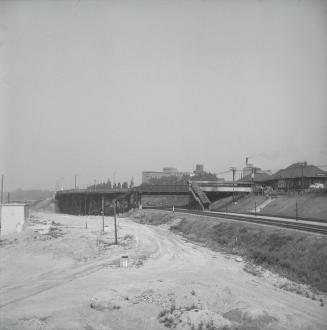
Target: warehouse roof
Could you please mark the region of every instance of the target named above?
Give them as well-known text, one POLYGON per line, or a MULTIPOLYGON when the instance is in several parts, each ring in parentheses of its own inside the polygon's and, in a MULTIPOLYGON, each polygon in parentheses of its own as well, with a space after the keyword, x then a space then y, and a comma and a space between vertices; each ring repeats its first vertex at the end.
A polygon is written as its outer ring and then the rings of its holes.
POLYGON ((274 179, 289 178, 294 178, 303 177, 323 177, 327 176, 327 172, 314 165, 308 165, 305 163, 295 163, 284 169, 280 170, 276 173, 273 175, 274 179))

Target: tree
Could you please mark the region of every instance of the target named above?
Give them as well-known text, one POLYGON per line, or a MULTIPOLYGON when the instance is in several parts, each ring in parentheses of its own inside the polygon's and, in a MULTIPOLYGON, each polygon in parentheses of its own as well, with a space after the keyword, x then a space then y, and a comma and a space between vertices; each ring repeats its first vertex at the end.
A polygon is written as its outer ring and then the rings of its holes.
POLYGON ((126 182, 125 181, 122 185, 123 190, 124 189, 128 189, 128 183, 126 182))
POLYGON ((119 189, 121 189, 121 183, 119 181, 117 187, 119 189))

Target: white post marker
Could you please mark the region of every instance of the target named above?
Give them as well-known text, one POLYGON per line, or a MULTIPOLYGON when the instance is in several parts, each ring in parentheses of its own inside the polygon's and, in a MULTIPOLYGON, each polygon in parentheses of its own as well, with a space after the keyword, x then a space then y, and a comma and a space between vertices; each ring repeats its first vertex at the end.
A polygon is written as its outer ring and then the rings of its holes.
POLYGON ((125 256, 121 256, 120 265, 122 268, 127 268, 128 266, 128 256, 124 255, 125 256))

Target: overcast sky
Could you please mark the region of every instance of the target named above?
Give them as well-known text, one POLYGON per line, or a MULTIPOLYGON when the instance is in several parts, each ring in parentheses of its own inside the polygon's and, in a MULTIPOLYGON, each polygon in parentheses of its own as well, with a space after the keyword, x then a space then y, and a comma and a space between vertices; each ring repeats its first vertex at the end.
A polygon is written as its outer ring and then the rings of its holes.
POLYGON ((133 175, 139 184, 142 170, 160 170, 165 166, 174 166, 183 171, 191 171, 197 162, 205 165, 205 169, 215 172, 223 171, 232 166, 243 167, 246 156, 257 155, 250 161, 266 170, 289 166, 292 162, 305 161, 319 165, 327 163, 327 1, 243 1, 236 1, 14 1, 0 1, 0 70, 1 74, 0 91, 0 171, 5 174, 6 189, 27 188, 53 188, 60 177, 65 188, 74 187, 74 174, 79 174, 78 185, 83 186, 95 181, 106 180, 116 172, 116 181, 130 180, 133 175))

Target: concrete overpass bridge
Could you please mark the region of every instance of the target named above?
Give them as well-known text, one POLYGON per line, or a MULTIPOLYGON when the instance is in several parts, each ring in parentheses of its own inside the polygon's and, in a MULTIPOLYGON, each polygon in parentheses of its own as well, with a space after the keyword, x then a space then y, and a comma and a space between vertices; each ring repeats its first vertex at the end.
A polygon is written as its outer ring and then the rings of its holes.
POLYGON ((187 184, 183 185, 143 185, 129 189, 104 189, 100 190, 84 189, 78 189, 58 191, 55 196, 57 212, 80 215, 95 215, 100 214, 102 207, 102 199, 104 202, 104 209, 105 215, 109 215, 113 214, 113 203, 116 202, 118 212, 126 211, 132 208, 136 208, 140 205, 147 207, 180 207, 194 209, 208 209, 211 203, 216 200, 234 194, 244 194, 252 191, 251 183, 210 181, 191 181, 187 184))
POLYGON ((57 191, 55 195, 56 205, 57 212, 63 213, 81 215, 95 215, 100 214, 102 207, 102 198, 104 201, 104 211, 105 215, 109 215, 113 214, 113 204, 116 200, 117 211, 125 211, 131 208, 137 207, 139 203, 139 196, 137 192, 132 189, 98 189, 94 190, 88 189, 74 189, 68 190, 57 191))
POLYGON ((241 182, 235 181, 234 183, 229 181, 202 181, 192 180, 189 184, 194 184, 200 187, 200 189, 204 192, 217 192, 234 193, 232 192, 239 193, 249 193, 253 191, 253 187, 252 183, 246 182, 241 182))
POLYGON ((198 201, 196 196, 190 190, 189 185, 142 185, 129 189, 104 189, 100 190, 82 189, 77 189, 58 191, 55 196, 56 204, 56 208, 58 212, 63 213, 81 215, 92 215, 100 214, 102 207, 102 198, 104 201, 104 211, 107 216, 113 214, 113 203, 116 201, 118 211, 126 211, 132 208, 136 208, 140 205, 147 207, 177 207, 194 208, 198 207, 198 201))

